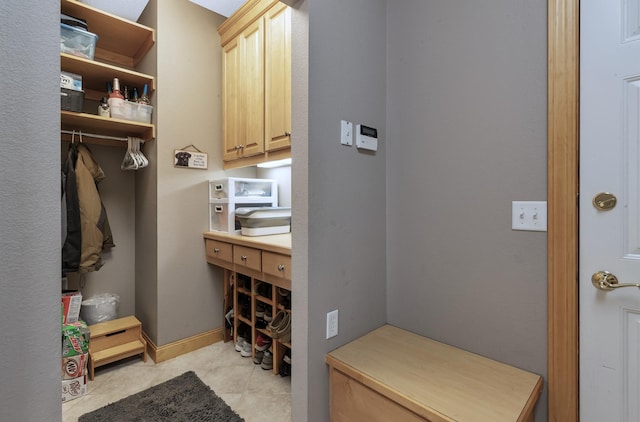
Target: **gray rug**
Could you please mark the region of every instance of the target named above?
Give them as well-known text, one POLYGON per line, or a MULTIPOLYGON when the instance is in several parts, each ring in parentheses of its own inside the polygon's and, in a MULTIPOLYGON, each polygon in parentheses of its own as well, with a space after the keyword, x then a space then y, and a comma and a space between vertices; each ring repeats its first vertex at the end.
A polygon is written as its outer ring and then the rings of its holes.
POLYGON ((77 422, 151 421, 156 422, 164 421, 179 422, 209 421, 234 422, 241 422, 245 420, 239 416, 219 397, 205 384, 201 381, 193 371, 189 371, 175 378, 81 416, 77 422))

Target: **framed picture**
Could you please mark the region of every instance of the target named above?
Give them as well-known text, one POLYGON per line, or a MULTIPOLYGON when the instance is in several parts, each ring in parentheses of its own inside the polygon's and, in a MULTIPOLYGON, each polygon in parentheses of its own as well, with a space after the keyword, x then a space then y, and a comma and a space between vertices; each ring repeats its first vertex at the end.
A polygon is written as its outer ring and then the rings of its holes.
POLYGON ((193 169, 208 169, 208 154, 199 150, 194 145, 190 145, 181 149, 174 150, 174 154, 173 158, 174 162, 174 167, 178 168, 193 169))

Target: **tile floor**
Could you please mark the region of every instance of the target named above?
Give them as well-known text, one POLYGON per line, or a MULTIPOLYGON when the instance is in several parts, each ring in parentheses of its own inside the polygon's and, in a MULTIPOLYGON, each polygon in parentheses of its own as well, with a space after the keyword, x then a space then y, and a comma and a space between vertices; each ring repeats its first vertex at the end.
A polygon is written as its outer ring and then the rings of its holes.
POLYGON ((79 416, 191 370, 233 409, 248 422, 259 421, 268 421, 272 422, 291 421, 291 390, 290 377, 284 378, 254 364, 251 358, 243 358, 234 348, 232 343, 219 342, 164 362, 156 364, 149 358, 145 364, 141 358, 131 358, 121 362, 97 368, 94 381, 89 381, 87 394, 80 398, 62 404, 62 422, 77 421, 79 416))

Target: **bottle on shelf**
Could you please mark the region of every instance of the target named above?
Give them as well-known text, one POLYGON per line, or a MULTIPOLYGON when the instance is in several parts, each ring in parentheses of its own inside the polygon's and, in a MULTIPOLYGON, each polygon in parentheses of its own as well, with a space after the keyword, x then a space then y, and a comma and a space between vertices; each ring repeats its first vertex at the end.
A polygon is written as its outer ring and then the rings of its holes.
POLYGON ((127 85, 124 85, 122 93, 125 101, 130 101, 129 90, 127 85))
POLYGON ((123 115, 124 101, 124 97, 120 90, 120 82, 118 78, 114 78, 112 87, 113 89, 109 96, 108 103, 111 113, 111 117, 120 117, 123 115))
POLYGON ((142 94, 138 100, 138 104, 139 103, 146 105, 150 105, 150 101, 148 95, 148 84, 144 84, 142 94))
POLYGON ((109 81, 106 82, 107 97, 109 97, 113 91, 112 88, 111 82, 109 81))
POLYGON ((110 108, 108 102, 108 96, 107 98, 106 96, 102 98, 98 107, 98 115, 102 117, 110 117, 110 108))
POLYGON ((137 102, 139 101, 139 97, 137 88, 135 87, 133 87, 132 92, 132 100, 133 102, 137 102))

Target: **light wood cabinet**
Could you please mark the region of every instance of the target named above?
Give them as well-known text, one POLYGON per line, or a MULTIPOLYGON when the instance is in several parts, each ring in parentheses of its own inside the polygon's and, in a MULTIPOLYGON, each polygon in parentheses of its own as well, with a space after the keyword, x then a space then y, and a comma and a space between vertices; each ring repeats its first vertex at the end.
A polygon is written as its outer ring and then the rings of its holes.
MULTIPOLYGON (((260 325, 256 312, 257 307, 270 309, 272 317, 279 312, 287 312, 291 316, 291 234, 264 236, 253 238, 230 233, 216 232, 207 232, 204 236, 207 263, 224 268, 223 281, 223 312, 234 309, 233 329, 225 325, 224 341, 237 341, 238 327, 243 324, 250 328, 252 346, 256 343, 257 336, 261 334, 271 337, 271 333, 264 325, 260 325)), ((273 373, 278 374, 284 356, 292 347, 291 342, 278 339, 272 339, 273 373)))
MULTIPOLYGON (((89 31, 98 35, 95 52, 94 61, 60 52, 61 70, 78 74, 83 77, 83 87, 85 91, 85 99, 97 101, 106 94, 106 82, 118 77, 123 85, 137 86, 141 89, 144 84, 148 85, 150 95, 155 89, 155 77, 135 71, 135 67, 155 43, 155 30, 140 24, 126 20, 74 0, 61 0, 61 12, 85 20, 89 27, 89 31)), ((105 118, 93 114, 65 111, 61 111, 61 129, 70 131, 79 130, 84 133, 84 138, 92 138, 86 133, 119 137, 136 136, 148 141, 155 139, 155 125, 125 120, 105 118)), ((92 141, 110 145, 114 142, 94 139, 92 141)), ((115 145, 127 145, 116 141, 115 145)))
POLYGON ((224 169, 252 165, 271 160, 290 157, 291 133, 291 13, 289 7, 275 0, 250 0, 218 28, 223 49, 223 153, 224 169))
POLYGON ((265 16, 265 134, 265 151, 271 151, 290 147, 291 141, 291 9, 283 3, 279 3, 268 11, 265 16))

